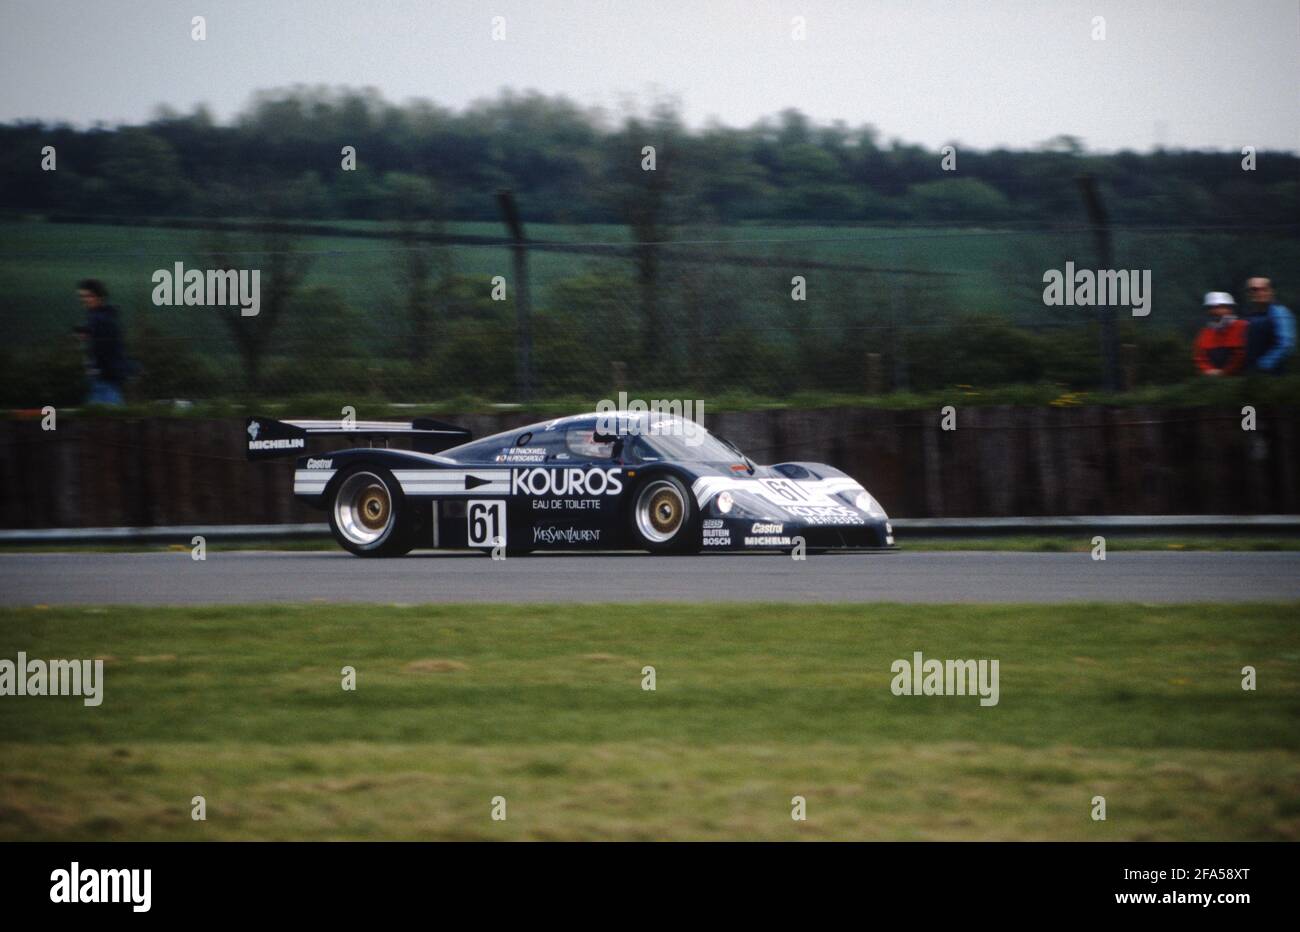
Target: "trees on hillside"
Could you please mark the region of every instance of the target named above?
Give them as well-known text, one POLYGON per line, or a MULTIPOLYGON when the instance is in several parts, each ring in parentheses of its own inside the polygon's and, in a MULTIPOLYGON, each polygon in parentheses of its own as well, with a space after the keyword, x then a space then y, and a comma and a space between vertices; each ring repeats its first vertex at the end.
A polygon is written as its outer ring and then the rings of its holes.
POLYGON ((525 221, 620 222, 623 218, 605 195, 602 182, 621 171, 619 141, 651 146, 656 131, 672 129, 673 144, 659 154, 673 159, 673 191, 685 207, 685 222, 733 222, 741 220, 978 222, 1011 220, 1052 223, 1072 218, 1077 205, 1072 178, 1083 170, 1102 179, 1117 222, 1171 225, 1235 221, 1258 226, 1294 224, 1300 201, 1300 157, 1283 152, 1258 153, 1255 172, 1241 172, 1239 152, 1088 153, 1080 139, 1062 135, 1028 151, 959 149, 955 172, 940 170, 941 152, 894 140, 885 145, 876 127, 817 123, 793 109, 741 129, 712 124, 691 130, 670 101, 616 120, 558 97, 507 91, 457 112, 424 100, 394 105, 372 90, 297 87, 260 93, 230 125, 220 125, 203 107, 183 115, 162 107, 144 126, 84 129, 22 122, 0 126, 0 206, 26 210, 222 216, 254 216, 272 198, 293 216, 385 219, 400 175, 419 175, 437 186, 445 219, 497 220, 494 192, 504 186, 516 192, 525 221), (59 150, 58 173, 40 171, 40 151, 48 144, 59 150), (340 170, 341 147, 356 148, 356 171, 340 170))

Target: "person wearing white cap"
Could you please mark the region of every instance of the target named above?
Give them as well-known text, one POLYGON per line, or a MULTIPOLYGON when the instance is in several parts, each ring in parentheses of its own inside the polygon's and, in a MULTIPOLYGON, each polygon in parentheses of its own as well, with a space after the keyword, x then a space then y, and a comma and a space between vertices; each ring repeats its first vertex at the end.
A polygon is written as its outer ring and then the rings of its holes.
POLYGON ((1236 303, 1231 294, 1223 292, 1209 292, 1204 296, 1203 305, 1211 316, 1196 338, 1193 357, 1197 369, 1203 374, 1209 376, 1231 375, 1240 372, 1246 361, 1248 323, 1235 315, 1236 303))

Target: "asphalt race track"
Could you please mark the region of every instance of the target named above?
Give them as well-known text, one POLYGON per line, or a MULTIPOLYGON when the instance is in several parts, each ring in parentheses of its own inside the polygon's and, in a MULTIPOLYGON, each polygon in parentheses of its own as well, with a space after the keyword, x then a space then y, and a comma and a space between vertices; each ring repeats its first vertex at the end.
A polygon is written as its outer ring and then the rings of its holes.
POLYGON ((641 554, 556 554, 512 557, 499 562, 479 553, 417 553, 401 559, 367 560, 339 552, 209 552, 207 561, 193 561, 188 550, 162 553, 65 553, 0 555, 0 604, 189 604, 309 601, 386 603, 461 602, 793 601, 798 602, 1015 602, 1132 601, 1136 602, 1277 601, 1300 599, 1300 552, 1118 552, 1094 562, 1089 553, 915 552, 813 555, 801 563, 777 554, 717 554, 689 557, 652 557, 641 554))

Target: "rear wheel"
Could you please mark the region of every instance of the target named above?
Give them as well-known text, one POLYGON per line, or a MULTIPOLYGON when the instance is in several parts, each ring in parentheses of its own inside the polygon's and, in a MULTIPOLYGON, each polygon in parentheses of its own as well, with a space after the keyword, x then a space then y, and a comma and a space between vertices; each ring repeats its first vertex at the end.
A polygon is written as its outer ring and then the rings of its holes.
POLYGON ((410 516, 406 514, 404 497, 392 474, 386 469, 375 467, 358 467, 343 475, 336 485, 329 511, 331 531, 340 545, 355 555, 381 557, 403 555, 414 545, 410 516))
POLYGON ((634 540, 642 547, 654 553, 682 553, 694 549, 696 518, 692 495, 682 482, 672 476, 663 476, 646 482, 636 493, 631 516, 631 533, 634 540))

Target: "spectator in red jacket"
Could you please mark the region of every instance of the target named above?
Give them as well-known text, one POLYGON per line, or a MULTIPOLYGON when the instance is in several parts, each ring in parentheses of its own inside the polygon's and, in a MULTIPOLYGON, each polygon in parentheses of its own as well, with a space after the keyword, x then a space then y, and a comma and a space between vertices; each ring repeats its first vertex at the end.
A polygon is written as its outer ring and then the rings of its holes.
POLYGON ((1248 322, 1235 316, 1236 303, 1231 294, 1220 292, 1210 292, 1205 295, 1203 302, 1211 318, 1201 330, 1195 341, 1194 362, 1198 370, 1205 376, 1233 375, 1240 371, 1245 363, 1247 355, 1247 340, 1248 322))

